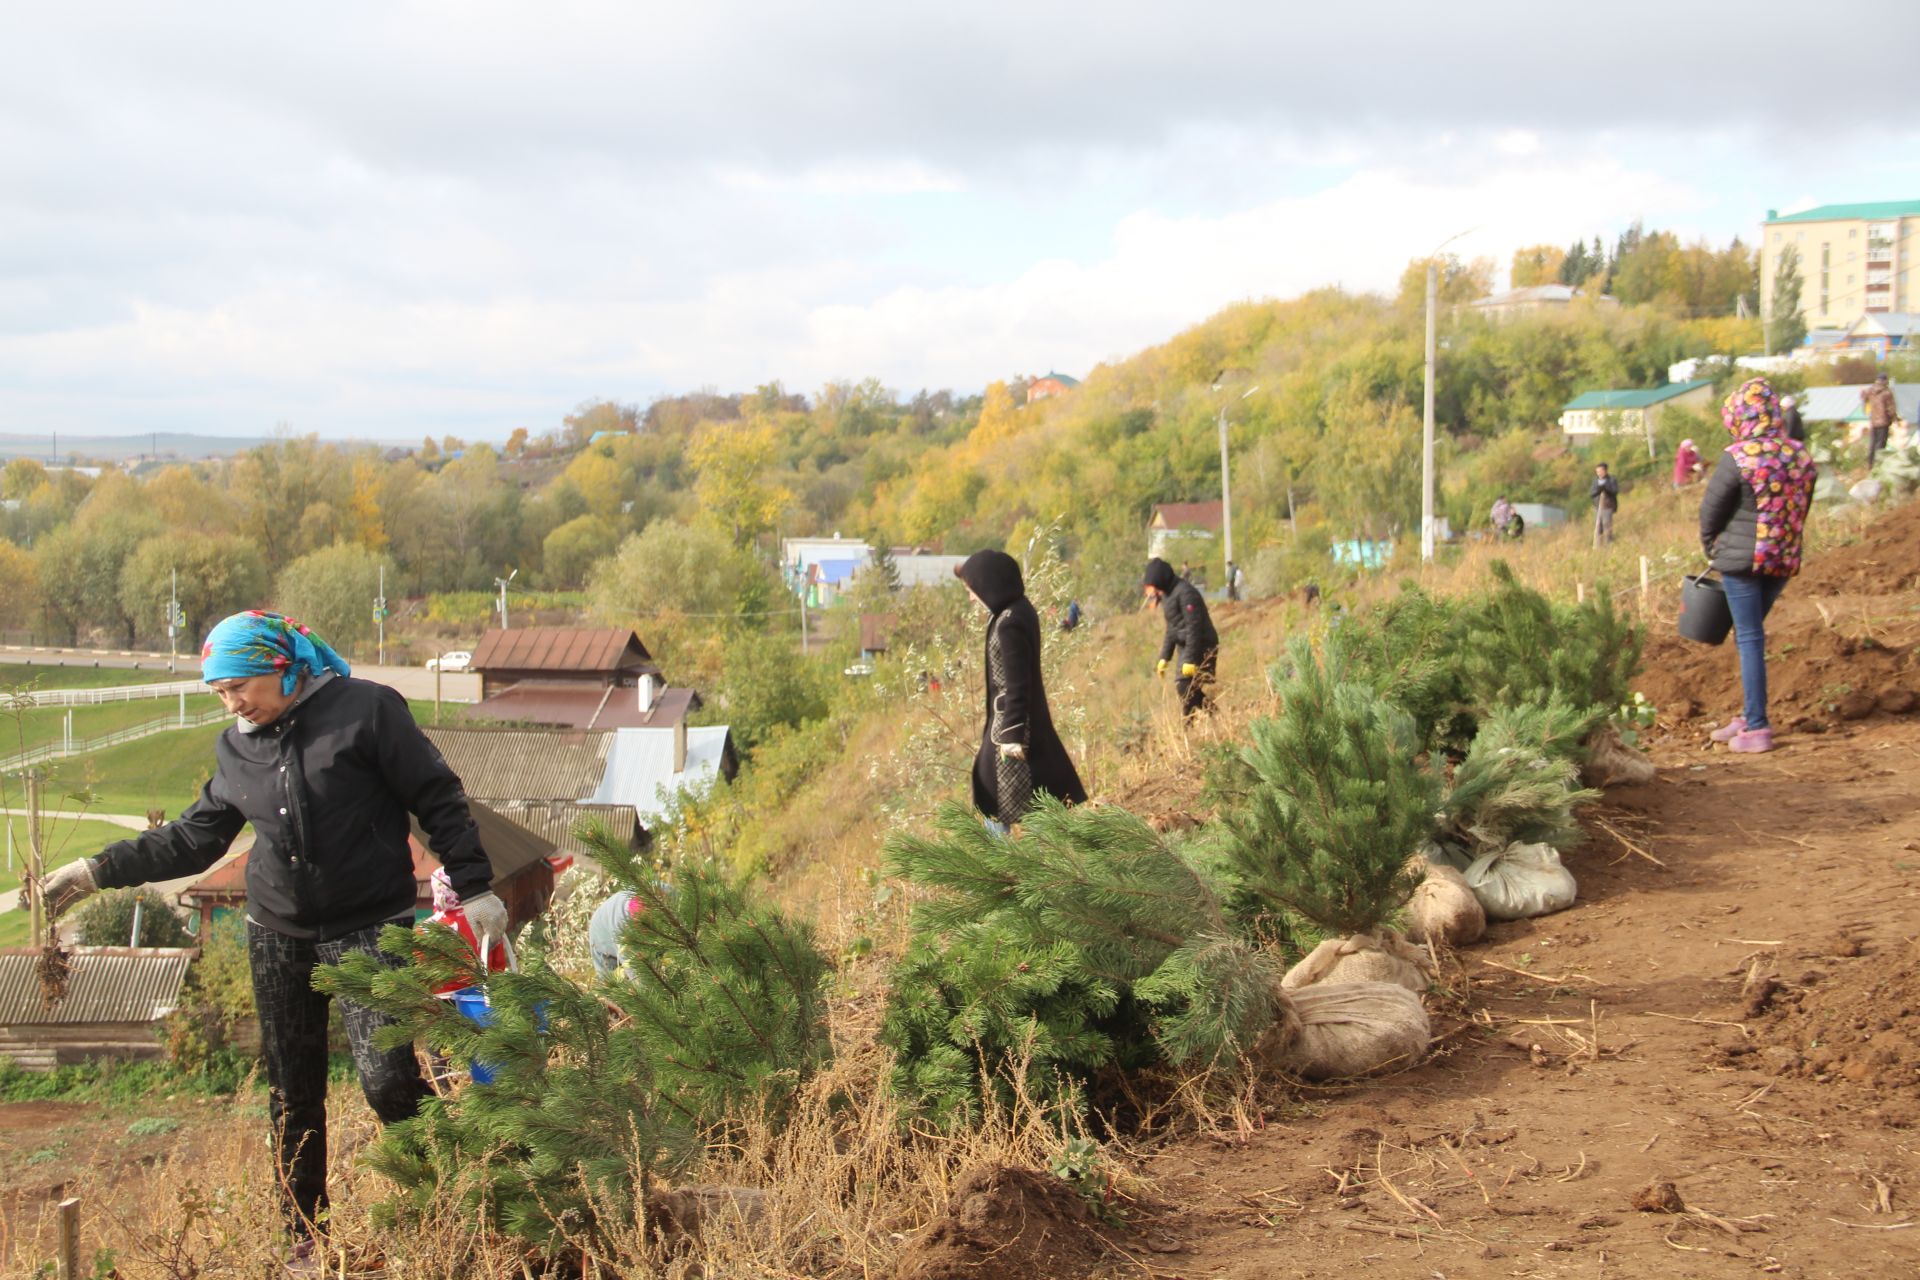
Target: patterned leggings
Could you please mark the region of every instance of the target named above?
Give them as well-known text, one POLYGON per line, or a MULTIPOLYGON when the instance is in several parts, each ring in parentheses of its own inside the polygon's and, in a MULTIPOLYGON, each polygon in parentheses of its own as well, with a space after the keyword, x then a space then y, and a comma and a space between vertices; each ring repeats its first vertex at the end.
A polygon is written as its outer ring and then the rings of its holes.
MULTIPOLYGON (((350 951, 377 954, 378 924, 323 942, 285 936, 249 920, 247 928, 249 958, 270 1092, 270 1112, 277 1174, 289 1227, 301 1239, 323 1229, 326 1204, 326 1151, 327 1037, 330 996, 312 989, 314 966, 337 963, 350 951)), ((348 1001, 342 1009, 351 1050, 365 1098, 383 1124, 411 1118, 429 1091, 410 1044, 385 1052, 373 1047, 374 1034, 392 1020, 348 1001)), ((411 916, 391 922, 410 928, 411 916)))

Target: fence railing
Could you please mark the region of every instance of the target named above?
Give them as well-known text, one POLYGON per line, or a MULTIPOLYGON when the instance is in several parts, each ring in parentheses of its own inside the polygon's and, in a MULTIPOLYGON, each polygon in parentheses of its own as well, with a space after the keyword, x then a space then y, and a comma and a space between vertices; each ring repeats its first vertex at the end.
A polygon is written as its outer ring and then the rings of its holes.
POLYGON ((202 695, 209 693, 205 684, 195 679, 130 686, 120 686, 108 688, 39 690, 15 695, 25 707, 83 706, 154 699, 166 697, 202 695))
POLYGON ((36 747, 0 760, 0 773, 13 772, 52 760, 71 757, 170 731, 203 726, 228 718, 224 708, 215 708, 204 712, 188 715, 177 715, 151 720, 88 738, 73 738, 36 747))

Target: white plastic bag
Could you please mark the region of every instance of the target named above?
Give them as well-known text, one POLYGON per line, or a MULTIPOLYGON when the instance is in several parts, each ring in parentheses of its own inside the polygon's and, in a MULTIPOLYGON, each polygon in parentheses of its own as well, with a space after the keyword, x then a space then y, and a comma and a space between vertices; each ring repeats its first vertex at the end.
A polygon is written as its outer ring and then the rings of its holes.
POLYGON ((1570 907, 1577 897, 1577 883, 1564 866, 1557 851, 1548 845, 1514 843, 1499 852, 1480 856, 1466 869, 1465 878, 1491 920, 1510 920, 1537 917, 1570 907))

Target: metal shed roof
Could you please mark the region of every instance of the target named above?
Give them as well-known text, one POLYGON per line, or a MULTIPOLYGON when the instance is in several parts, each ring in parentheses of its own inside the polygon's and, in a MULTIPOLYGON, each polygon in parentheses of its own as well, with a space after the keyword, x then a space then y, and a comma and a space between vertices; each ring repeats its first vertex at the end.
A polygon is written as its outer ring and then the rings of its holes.
POLYGON ((652 667, 652 658, 633 631, 617 628, 566 628, 532 627, 486 632, 472 654, 471 669, 480 672, 546 672, 603 675, 617 671, 652 667))
POLYGON ((531 731, 436 727, 423 730, 460 778, 469 797, 488 801, 581 800, 593 794, 606 773, 611 732, 531 731))
POLYGON ((1583 393, 1563 406, 1563 410, 1621 410, 1648 407, 1711 385, 1711 379, 1699 379, 1655 388, 1599 390, 1583 393))
POLYGON ((625 729, 617 731, 604 781, 591 799, 596 804, 630 804, 649 828, 658 820, 679 791, 705 783, 722 773, 731 731, 725 726, 699 726, 686 729, 687 751, 684 772, 674 772, 675 731, 662 729, 625 729))
POLYGON ((582 682, 521 681, 463 710, 464 719, 519 722, 583 730, 672 726, 703 705, 695 690, 668 688, 656 693, 649 710, 640 710, 640 688, 591 685, 582 682))
POLYGON ((50 1010, 43 1006, 39 983, 37 949, 20 948, 0 951, 0 1025, 64 1025, 98 1023, 154 1022, 174 1010, 195 951, 188 949, 160 948, 77 948, 72 954, 66 996, 50 1010))

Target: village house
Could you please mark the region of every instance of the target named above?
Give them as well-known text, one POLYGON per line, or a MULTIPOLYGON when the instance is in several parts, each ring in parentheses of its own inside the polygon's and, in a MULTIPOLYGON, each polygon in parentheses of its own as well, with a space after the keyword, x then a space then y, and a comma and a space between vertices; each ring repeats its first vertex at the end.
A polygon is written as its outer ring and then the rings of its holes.
POLYGON ((482 699, 461 712, 468 719, 568 729, 667 728, 684 723, 702 704, 696 690, 671 688, 655 662, 633 631, 620 628, 526 628, 487 631, 474 651, 470 669, 482 676, 482 699))
POLYGON ((1026 392, 1026 404, 1031 405, 1043 400, 1062 395, 1080 385, 1079 380, 1065 374, 1052 371, 1034 379, 1028 384, 1026 392))
MULTIPOLYGON (((1571 285, 1552 283, 1513 289, 1476 300, 1468 305, 1478 314, 1497 320, 1534 313, 1562 311, 1578 300, 1587 298, 1583 291, 1571 285)), ((1618 307, 1618 300, 1609 295, 1599 295, 1592 300, 1596 306, 1618 307)))
POLYGON ((1691 408, 1707 405, 1712 399, 1712 380, 1702 379, 1650 389, 1619 389, 1586 392, 1564 405, 1558 423, 1572 445, 1587 444, 1604 437, 1626 434, 1642 435, 1651 443, 1658 414, 1666 407, 1691 408))
POLYGON ((38 971, 40 952, 36 947, 0 950, 0 1053, 24 1070, 44 1071, 97 1058, 152 1060, 162 1056, 161 1024, 178 1006, 195 950, 171 948, 84 947, 72 950, 65 996, 49 1008, 43 1002, 38 971))
POLYGON ((1211 539, 1221 531, 1223 520, 1223 509, 1221 501, 1206 502, 1183 502, 1158 504, 1153 507, 1148 526, 1148 556, 1163 558, 1170 541, 1176 537, 1187 537, 1211 539))

